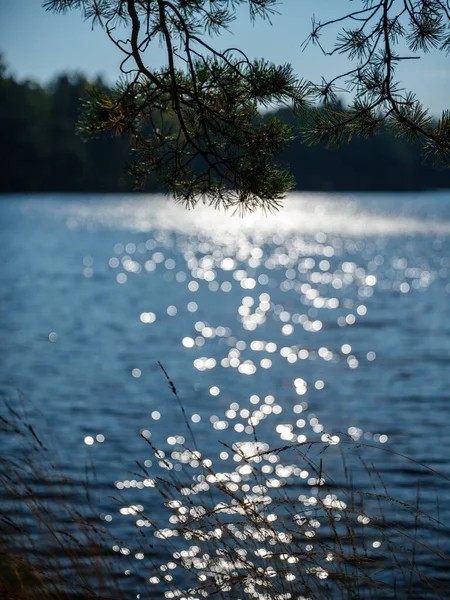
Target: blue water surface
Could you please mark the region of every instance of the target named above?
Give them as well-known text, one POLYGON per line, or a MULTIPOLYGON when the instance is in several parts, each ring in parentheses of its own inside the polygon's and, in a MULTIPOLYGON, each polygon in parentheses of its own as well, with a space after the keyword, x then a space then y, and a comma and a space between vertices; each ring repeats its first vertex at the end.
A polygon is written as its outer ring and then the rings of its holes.
MULTIPOLYGON (((371 456, 392 497, 414 503, 417 480, 421 481, 423 510, 434 512, 439 491, 441 518, 450 517, 448 481, 419 466, 419 462, 449 477, 450 359, 450 192, 418 194, 292 194, 280 214, 232 216, 201 206, 190 212, 159 196, 28 195, 0 197, 0 336, 0 381, 3 395, 17 404, 19 389, 29 400, 25 407, 36 428, 61 449, 61 466, 69 476, 80 477, 89 460, 96 464, 99 511, 115 516, 109 497, 116 483, 128 480, 136 459, 156 463, 152 449, 139 434, 144 430, 166 454, 183 438, 188 444, 187 418, 199 442, 215 465, 232 458, 224 445, 254 439, 255 433, 274 447, 297 439, 354 441, 377 447, 371 456), (186 417, 171 391, 159 361, 176 386, 186 417), (409 456, 416 462, 404 461, 399 454, 409 456)), ((5 452, 14 450, 14 439, 4 438, 5 452)), ((361 476, 355 464, 354 478, 361 476)))

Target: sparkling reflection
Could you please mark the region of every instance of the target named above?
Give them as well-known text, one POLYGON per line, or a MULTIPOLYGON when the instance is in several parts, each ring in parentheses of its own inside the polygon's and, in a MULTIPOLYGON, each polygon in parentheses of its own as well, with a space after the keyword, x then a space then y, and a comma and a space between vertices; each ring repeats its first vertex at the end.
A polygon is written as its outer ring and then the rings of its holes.
MULTIPOLYGON (((363 381, 365 372, 382 372, 388 342, 378 338, 375 316, 390 295, 400 302, 421 297, 437 280, 450 278, 450 259, 439 256, 439 264, 408 250, 408 237, 397 244, 395 254, 385 251, 388 237, 450 233, 449 223, 406 217, 396 221, 383 214, 367 218, 350 197, 331 205, 327 197, 294 197, 275 219, 251 215, 240 221, 204 208, 189 214, 155 199, 150 207, 142 200, 123 201, 98 214, 96 206, 70 205, 70 228, 94 220, 114 231, 126 228, 128 238, 110 245, 104 264, 89 254, 79 264, 84 285, 95 285, 98 272, 111 278, 119 295, 136 285, 136 304, 131 306, 133 322, 122 336, 131 345, 142 344, 142 357, 121 355, 120 362, 129 383, 141 396, 143 458, 115 482, 119 503, 100 518, 113 528, 126 521, 111 548, 120 560, 127 556, 131 562, 122 572, 145 581, 147 597, 187 598, 224 597, 238 589, 241 598, 294 598, 327 597, 327 588, 359 573, 361 557, 383 567, 390 540, 376 505, 388 497, 370 464, 370 485, 363 498, 350 497, 351 483, 344 471, 334 478, 334 469, 352 448, 372 446, 388 450, 399 436, 400 424, 374 417, 368 432, 360 408, 366 397, 351 399, 344 393, 349 382, 363 381), (178 371, 167 389, 159 384, 148 393, 148 381, 156 376, 159 345, 166 343, 171 349, 162 361, 178 371), (341 412, 351 416, 340 428, 336 426, 341 412), (121 535, 131 529, 139 535, 121 535)), ((90 430, 84 438, 89 454, 109 448, 110 437, 90 430)), ((64 338, 52 331, 47 345, 57 351, 64 338)), ((382 315, 388 327, 402 316, 382 315)), ((122 457, 130 458, 126 440, 121 440, 122 457)), ((383 401, 373 392, 375 409, 383 401)))

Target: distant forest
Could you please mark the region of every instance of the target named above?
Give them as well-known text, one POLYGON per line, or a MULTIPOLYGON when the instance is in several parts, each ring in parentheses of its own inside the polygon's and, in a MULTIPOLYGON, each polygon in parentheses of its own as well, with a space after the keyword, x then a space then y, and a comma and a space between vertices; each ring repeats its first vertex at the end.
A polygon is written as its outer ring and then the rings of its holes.
MULTIPOLYGON (((62 74, 46 87, 29 81, 22 82, 9 75, 5 66, 0 64, 0 135, 4 147, 0 178, 0 192, 125 192, 133 189, 133 183, 127 176, 127 163, 130 159, 130 147, 127 139, 105 135, 100 138, 85 142, 76 134, 76 125, 81 109, 81 99, 88 97, 86 79, 80 74, 62 74)), ((369 140, 355 139, 337 149, 328 150, 323 147, 308 147, 296 139, 277 158, 278 162, 290 168, 294 175, 297 190, 342 191, 422 190, 428 189, 450 188, 450 170, 438 170, 426 164, 418 148, 402 141, 386 131, 369 140)), ((294 124, 296 118, 289 109, 281 109, 276 114, 282 121, 294 124)), ((158 182, 152 177, 146 184, 146 191, 159 191, 158 182)), ((99 79, 94 84, 106 87, 99 79)))

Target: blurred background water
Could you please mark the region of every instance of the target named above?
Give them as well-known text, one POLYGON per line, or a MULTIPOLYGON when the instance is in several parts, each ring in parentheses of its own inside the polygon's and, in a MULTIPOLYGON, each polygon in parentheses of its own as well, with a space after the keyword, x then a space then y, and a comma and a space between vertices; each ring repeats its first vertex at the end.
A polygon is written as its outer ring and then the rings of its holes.
MULTIPOLYGON (((0 297, 1 315, 0 378, 3 395, 14 402, 19 389, 32 401, 27 408, 35 425, 67 450, 60 458, 65 472, 78 478, 89 459, 96 463, 99 511, 112 512, 109 497, 116 481, 126 479, 135 460, 155 460, 139 433, 144 428, 168 453, 187 427, 157 361, 161 362, 176 385, 193 429, 220 465, 220 443, 253 439, 253 426, 271 445, 299 434, 309 440, 337 436, 377 446, 376 465, 392 496, 411 503, 417 479, 423 480, 423 509, 433 511, 438 491, 443 519, 449 515, 450 488, 440 480, 427 486, 431 473, 385 450, 400 452, 449 476, 450 349, 450 192, 413 194, 292 194, 279 214, 232 216, 201 206, 190 212, 157 195, 110 196, 70 195, 2 196, 0 200, 0 297), (285 436, 277 424, 293 424, 285 436)), ((3 438, 4 452, 12 450, 15 441, 3 438)))

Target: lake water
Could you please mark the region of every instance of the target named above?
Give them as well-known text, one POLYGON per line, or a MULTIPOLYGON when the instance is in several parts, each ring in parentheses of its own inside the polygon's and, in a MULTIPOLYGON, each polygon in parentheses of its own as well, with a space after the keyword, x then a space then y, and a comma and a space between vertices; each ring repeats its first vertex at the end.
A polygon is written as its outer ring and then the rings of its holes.
MULTIPOLYGON (((27 410, 36 428, 62 448, 61 465, 67 474, 77 479, 91 460, 98 471, 95 491, 98 511, 125 539, 131 526, 108 497, 119 489, 134 495, 156 521, 159 505, 146 506, 144 490, 129 489, 136 460, 158 469, 154 447, 169 455, 191 443, 186 417, 204 457, 208 456, 215 470, 228 470, 236 443, 261 439, 271 447, 313 441, 340 447, 352 441, 371 446, 365 468, 350 454, 349 463, 355 485, 364 487, 364 469, 380 474, 392 498, 415 505, 417 480, 421 481, 421 509, 435 516, 438 494, 440 521, 450 522, 450 483, 417 463, 423 463, 449 478, 450 364, 450 192, 419 194, 291 194, 280 214, 232 216, 200 206, 191 213, 159 196, 3 196, 0 200, 0 334, 0 379, 3 396, 17 404, 19 390, 29 398, 27 410), (186 416, 171 391, 159 361, 175 384, 186 416)), ((297 493, 317 493, 317 488, 303 465, 296 472, 292 456, 284 472, 274 470, 267 479, 297 493)), ((145 598, 151 585, 131 573, 129 589, 145 598)), ((438 579, 445 580, 449 564, 434 561, 438 579)), ((3 437, 5 453, 14 449, 15 440, 3 437)), ((336 452, 330 457, 330 470, 341 460, 336 452)), ((244 471, 238 484, 252 488, 244 471)), ((449 550, 448 534, 441 543, 449 550)))

